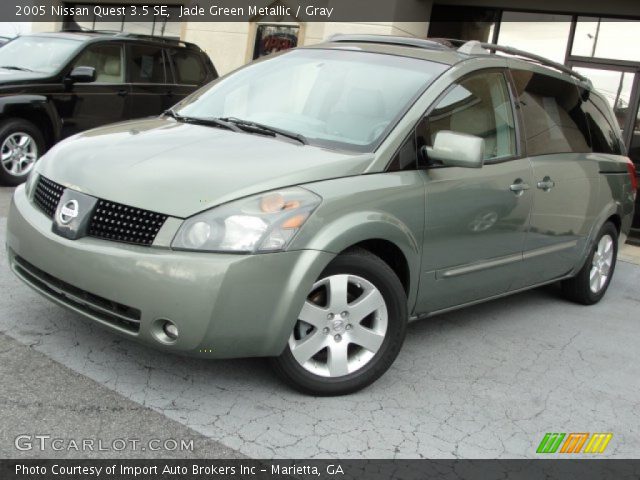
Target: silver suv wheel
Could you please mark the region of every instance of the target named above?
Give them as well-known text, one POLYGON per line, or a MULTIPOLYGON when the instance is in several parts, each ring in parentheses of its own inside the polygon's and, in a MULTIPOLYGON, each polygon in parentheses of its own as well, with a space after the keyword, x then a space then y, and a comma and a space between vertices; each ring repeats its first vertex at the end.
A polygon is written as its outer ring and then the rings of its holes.
POLYGON ((11 134, 5 139, 0 148, 0 161, 3 169, 9 174, 13 176, 22 176, 28 173, 33 167, 38 157, 38 148, 36 143, 32 136, 24 132, 16 132, 11 134))
POLYGON ((339 377, 353 373, 365 366, 379 350, 387 334, 388 320, 387 306, 380 291, 370 282, 360 276, 348 274, 337 274, 322 279, 314 284, 312 290, 303 307, 296 325, 289 339, 290 352, 301 367, 313 374, 324 377, 339 377))

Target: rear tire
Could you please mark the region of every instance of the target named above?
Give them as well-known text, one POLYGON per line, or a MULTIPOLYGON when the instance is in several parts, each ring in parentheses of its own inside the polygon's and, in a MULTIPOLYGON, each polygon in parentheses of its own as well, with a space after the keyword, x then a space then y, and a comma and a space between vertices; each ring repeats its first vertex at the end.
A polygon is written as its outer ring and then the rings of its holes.
POLYGON ((599 302, 607 291, 616 266, 618 243, 618 230, 611 222, 607 222, 601 228, 584 265, 575 277, 562 282, 562 290, 565 297, 575 302, 585 305, 591 305, 599 302))
POLYGON ((404 340, 408 318, 407 309, 407 299, 403 286, 394 271, 378 257, 363 249, 353 249, 336 257, 322 273, 309 294, 285 349, 279 357, 272 359, 272 365, 277 374, 294 388, 304 393, 321 396, 343 395, 357 391, 369 385, 386 372, 397 356, 404 340))
POLYGON ((10 118, 0 122, 0 185, 15 186, 24 182, 40 156, 44 153, 45 147, 44 137, 40 131, 32 122, 19 118, 10 118))

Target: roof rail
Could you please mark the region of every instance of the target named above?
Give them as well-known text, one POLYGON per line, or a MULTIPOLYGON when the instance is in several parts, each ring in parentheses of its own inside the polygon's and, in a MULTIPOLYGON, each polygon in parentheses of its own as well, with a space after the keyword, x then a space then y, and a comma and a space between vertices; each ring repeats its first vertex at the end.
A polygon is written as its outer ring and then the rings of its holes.
POLYGON ((439 38, 426 40, 410 37, 379 35, 355 34, 336 34, 328 37, 327 42, 350 43, 372 43, 407 46, 435 50, 444 50, 455 49, 462 54, 471 55, 489 55, 496 51, 519 57, 523 59, 535 62, 544 66, 550 67, 574 77, 592 87, 592 82, 587 78, 562 64, 538 55, 511 47, 472 40, 468 41, 445 38, 439 38))
POLYGON ((173 44, 181 44, 190 49, 200 50, 198 46, 192 43, 173 37, 168 37, 145 34, 141 34, 117 30, 93 29, 79 28, 81 29, 63 29, 62 32, 77 33, 91 33, 111 35, 122 38, 133 38, 173 44))
POLYGON ((435 41, 415 38, 398 36, 357 34, 335 34, 327 38, 327 42, 348 43, 372 43, 407 46, 436 50, 447 50, 448 47, 439 42, 435 41))
MULTIPOLYGON (((553 68, 574 77, 591 86, 592 86, 591 80, 575 71, 564 65, 541 56, 511 47, 489 43, 474 41, 469 41, 462 44, 457 50, 458 52, 469 55, 490 54, 494 51, 498 51, 510 55, 520 57, 526 60, 530 60, 542 65, 553 68), (484 53, 478 49, 484 49, 484 53)), ((455 40, 449 40, 452 42, 460 42, 455 40)))
POLYGON ((196 45, 192 43, 184 41, 178 38, 172 37, 159 36, 146 34, 142 34, 127 32, 122 31, 115 35, 118 37, 131 38, 146 40, 150 40, 158 42, 168 43, 173 44, 181 44, 188 48, 199 49, 196 45))

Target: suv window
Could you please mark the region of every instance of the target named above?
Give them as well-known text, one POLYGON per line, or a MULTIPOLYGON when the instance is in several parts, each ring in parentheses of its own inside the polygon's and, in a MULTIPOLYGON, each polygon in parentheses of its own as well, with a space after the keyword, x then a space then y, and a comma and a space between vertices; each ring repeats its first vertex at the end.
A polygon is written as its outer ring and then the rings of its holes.
POLYGON ((120 45, 111 45, 94 45, 87 48, 74 63, 74 67, 81 66, 87 66, 95 68, 96 72, 96 82, 101 83, 124 83, 124 74, 122 48, 120 45))
POLYGON ((183 84, 201 85, 205 80, 207 75, 203 62, 198 54, 187 50, 172 50, 170 53, 172 62, 173 62, 176 79, 176 83, 183 84))
POLYGON ((531 156, 558 153, 583 152, 590 152, 590 136, 585 116, 581 108, 581 101, 577 86, 573 83, 550 76, 523 70, 513 70, 512 73, 517 93, 519 108, 522 113, 524 124, 524 135, 527 147, 527 154, 531 156))
POLYGON ((130 50, 130 74, 132 83, 166 83, 166 76, 165 65, 162 48, 153 46, 141 45, 131 45, 130 50))
POLYGON ((485 140, 485 160, 507 158, 516 154, 516 140, 513 113, 504 73, 492 71, 475 74, 464 79, 455 85, 438 103, 429 115, 427 122, 421 122, 418 128, 418 147, 425 145, 432 146, 437 132, 445 130, 463 133, 480 137, 485 140))
POLYGON ((607 118, 606 112, 609 107, 600 98, 595 95, 588 95, 587 100, 582 103, 582 109, 587 121, 590 133, 592 150, 597 153, 614 154, 618 155, 622 154, 622 150, 619 137, 616 131, 607 118))

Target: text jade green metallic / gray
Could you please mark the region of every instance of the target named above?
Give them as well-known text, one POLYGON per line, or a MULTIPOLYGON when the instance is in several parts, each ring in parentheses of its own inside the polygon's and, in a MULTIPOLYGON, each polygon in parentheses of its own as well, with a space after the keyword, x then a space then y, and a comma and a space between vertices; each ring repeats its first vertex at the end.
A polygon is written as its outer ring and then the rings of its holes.
POLYGON ((617 248, 629 232, 635 196, 628 159, 617 148, 617 138, 597 137, 595 130, 616 122, 610 110, 597 117, 586 103, 602 99, 585 84, 568 75, 516 59, 435 46, 420 48, 369 39, 300 49, 249 65, 195 93, 162 117, 127 122, 82 133, 57 145, 40 160, 26 185, 16 190, 8 219, 7 246, 12 270, 25 282, 54 301, 128 337, 168 351, 211 358, 262 356, 281 357, 280 372, 302 391, 325 394, 347 393, 372 382, 390 365, 401 345, 406 321, 556 281, 564 281, 569 297, 588 304, 599 300, 610 282, 617 248), (577 107, 559 101, 553 112, 543 114, 551 99, 538 91, 540 78, 558 81, 574 92, 577 107), (611 151, 599 151, 596 143, 609 141, 611 151), (540 126, 528 119, 528 115, 540 115, 540 126), (535 154, 550 145, 558 151, 535 154), (367 297, 376 304, 363 310, 367 297))

